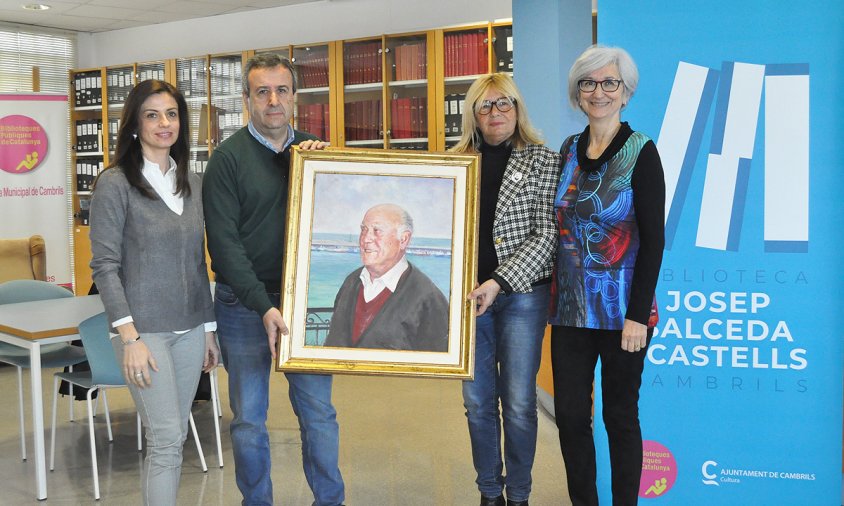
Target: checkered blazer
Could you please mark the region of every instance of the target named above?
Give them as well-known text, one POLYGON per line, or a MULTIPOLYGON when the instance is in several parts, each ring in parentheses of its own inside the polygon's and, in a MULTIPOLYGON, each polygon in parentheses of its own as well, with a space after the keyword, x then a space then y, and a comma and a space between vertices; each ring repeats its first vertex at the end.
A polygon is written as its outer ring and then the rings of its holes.
POLYGON ((508 283, 514 292, 523 293, 532 291, 531 283, 551 276, 557 235, 556 221, 553 203, 561 171, 561 155, 544 146, 531 144, 520 150, 513 149, 506 167, 496 206, 493 228, 493 240, 499 264, 494 273, 508 283))

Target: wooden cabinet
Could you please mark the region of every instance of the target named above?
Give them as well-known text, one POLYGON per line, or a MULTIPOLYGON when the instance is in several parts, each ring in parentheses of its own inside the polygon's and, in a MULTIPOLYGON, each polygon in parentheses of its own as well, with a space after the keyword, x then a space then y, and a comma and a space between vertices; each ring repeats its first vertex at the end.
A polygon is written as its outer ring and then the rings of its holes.
POLYGON ((198 173, 204 173, 207 163, 214 148, 239 129, 246 124, 242 88, 241 74, 246 52, 235 53, 181 58, 175 59, 172 64, 175 76, 175 86, 183 95, 187 103, 190 127, 190 151, 189 170, 198 173))
POLYGON ((462 117, 464 103, 469 86, 480 76, 489 73, 493 56, 491 40, 492 26, 488 24, 482 25, 442 30, 442 80, 438 81, 443 102, 443 113, 438 118, 444 131, 443 148, 450 148, 458 142, 462 134, 462 117))
POLYGON ((338 88, 339 103, 343 106, 337 111, 342 129, 339 140, 341 146, 368 148, 386 148, 383 105, 385 101, 384 37, 346 41, 342 42, 342 58, 336 63, 342 70, 342 87, 338 88))
POLYGON ((209 56, 209 102, 208 113, 209 135, 211 150, 238 130, 245 125, 244 118, 244 108, 241 77, 243 65, 245 61, 244 53, 213 55, 209 56))
POLYGON ((71 91, 70 116, 73 181, 73 201, 74 221, 73 226, 75 291, 77 295, 87 294, 92 283, 90 269, 91 250, 88 235, 88 225, 91 188, 96 176, 113 161, 124 104, 129 93, 138 81, 148 79, 170 80, 171 76, 167 69, 168 62, 150 62, 95 69, 74 70, 70 72, 71 91))
POLYGON ((137 81, 154 78, 172 83, 182 92, 188 104, 190 129, 190 170, 202 174, 214 148, 249 121, 242 94, 242 67, 249 55, 271 51, 291 58, 297 68, 297 89, 293 125, 339 147, 444 151, 460 140, 464 95, 474 79, 491 71, 513 72, 512 24, 506 21, 416 32, 228 53, 71 71, 71 120, 72 170, 76 170, 74 201, 77 293, 90 287, 90 246, 88 242, 87 223, 91 181, 113 158, 124 100, 137 81))
POLYGON ((334 109, 331 91, 337 85, 331 86, 336 79, 334 64, 334 55, 336 43, 325 43, 291 47, 291 60, 296 67, 298 88, 296 95, 294 126, 297 130, 307 132, 321 139, 336 145, 337 141, 336 128, 336 121, 332 122, 332 113, 334 109))
POLYGON ((385 40, 386 94, 388 106, 385 111, 387 128, 387 147, 391 149, 436 150, 436 135, 432 135, 429 125, 434 125, 436 121, 435 111, 431 106, 435 95, 434 62, 436 58, 434 39, 434 32, 428 32, 387 36, 385 40))

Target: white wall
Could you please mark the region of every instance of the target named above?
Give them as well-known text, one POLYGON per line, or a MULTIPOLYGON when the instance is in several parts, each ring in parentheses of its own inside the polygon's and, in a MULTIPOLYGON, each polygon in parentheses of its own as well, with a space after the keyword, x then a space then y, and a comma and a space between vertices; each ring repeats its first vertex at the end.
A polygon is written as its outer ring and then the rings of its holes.
POLYGON ((423 30, 460 24, 512 18, 511 0, 324 0, 319 2, 160 24, 93 34, 80 34, 78 48, 78 68, 96 67, 173 58, 302 44, 423 30))

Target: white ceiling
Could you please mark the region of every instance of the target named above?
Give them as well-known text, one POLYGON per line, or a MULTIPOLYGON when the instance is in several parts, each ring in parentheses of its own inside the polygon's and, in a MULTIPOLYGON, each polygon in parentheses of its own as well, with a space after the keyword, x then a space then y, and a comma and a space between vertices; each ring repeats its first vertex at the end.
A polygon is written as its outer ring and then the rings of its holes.
POLYGON ((81 32, 99 32, 226 14, 319 1, 317 0, 204 0, 200 1, 184 0, 0 0, 0 21, 81 32), (50 5, 51 9, 43 11, 23 10, 22 5, 35 3, 50 5))

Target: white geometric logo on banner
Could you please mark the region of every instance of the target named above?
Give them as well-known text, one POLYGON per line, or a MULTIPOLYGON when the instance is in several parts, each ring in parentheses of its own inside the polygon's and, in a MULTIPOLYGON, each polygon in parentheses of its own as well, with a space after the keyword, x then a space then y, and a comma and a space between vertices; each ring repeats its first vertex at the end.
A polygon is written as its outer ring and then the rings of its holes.
POLYGON ((709 116, 717 87, 718 91, 697 227, 695 246, 725 251, 737 251, 743 223, 754 146, 757 139, 757 124, 764 94, 764 245, 767 252, 805 252, 809 249, 809 64, 760 65, 725 61, 720 71, 680 61, 678 66, 657 144, 664 167, 666 184, 666 248, 671 249, 709 116))
POLYGON ((702 482, 707 485, 719 486, 719 484, 716 480, 717 474, 709 472, 709 467, 717 467, 717 462, 709 460, 703 463, 701 468, 701 472, 703 477, 702 482))

